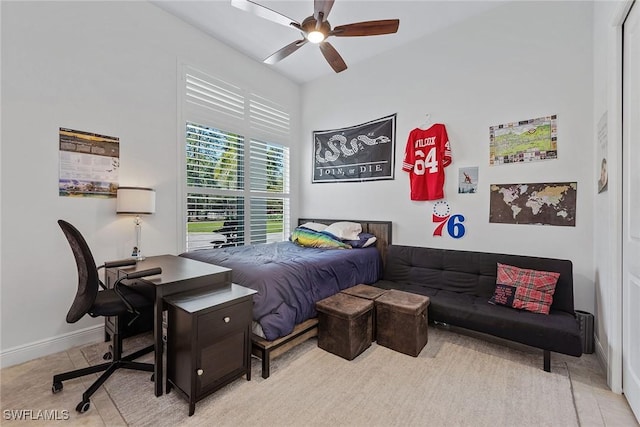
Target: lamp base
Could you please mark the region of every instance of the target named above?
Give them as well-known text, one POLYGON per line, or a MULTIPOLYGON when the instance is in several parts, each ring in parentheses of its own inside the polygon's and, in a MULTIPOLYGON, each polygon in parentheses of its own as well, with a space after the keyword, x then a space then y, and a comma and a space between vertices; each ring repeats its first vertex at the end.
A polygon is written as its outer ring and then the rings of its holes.
POLYGON ((134 246, 132 252, 131 256, 133 257, 138 261, 146 260, 142 253, 140 249, 136 246, 134 246))

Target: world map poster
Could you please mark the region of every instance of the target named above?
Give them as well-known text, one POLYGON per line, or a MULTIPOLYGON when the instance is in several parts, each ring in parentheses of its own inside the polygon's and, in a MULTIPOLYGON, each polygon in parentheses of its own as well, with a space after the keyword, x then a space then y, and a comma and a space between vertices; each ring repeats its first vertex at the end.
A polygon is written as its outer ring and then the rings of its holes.
POLYGON ((492 184, 490 188, 490 213, 489 222, 494 223, 523 224, 529 224, 563 226, 575 226, 576 210, 577 182, 559 183, 507 184, 492 184))

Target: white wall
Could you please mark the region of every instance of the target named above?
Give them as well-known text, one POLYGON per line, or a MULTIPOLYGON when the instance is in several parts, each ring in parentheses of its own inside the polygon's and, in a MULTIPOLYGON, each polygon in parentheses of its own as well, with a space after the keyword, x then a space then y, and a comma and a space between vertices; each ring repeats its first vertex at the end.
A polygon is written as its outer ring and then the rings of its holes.
POLYGON ((301 214, 305 216, 393 220, 393 242, 399 244, 565 258, 574 262, 575 308, 594 312, 593 201, 596 183, 593 155, 593 111, 592 2, 516 2, 505 5, 366 62, 351 66, 347 71, 312 82, 303 87, 303 145, 301 151, 301 214), (365 183, 311 184, 312 131, 342 127, 368 121, 394 112, 398 112, 395 180, 365 183), (437 122, 446 123, 452 145, 454 163, 446 171, 445 194, 453 212, 465 214, 467 234, 460 240, 432 236, 434 225, 431 221, 433 202, 410 202, 408 176, 400 168, 408 133, 422 121, 425 113, 431 113, 437 122), (576 227, 489 224, 489 185, 495 183, 578 182, 576 227), (542 116, 558 114, 558 159, 538 163, 489 167, 489 126, 542 116), (457 195, 457 169, 464 166, 479 166, 479 193, 474 195, 457 195))
POLYGON ((134 238, 132 218, 115 216, 115 199, 79 199, 58 196, 58 128, 63 127, 120 137, 120 185, 150 186, 157 190, 157 213, 143 219, 143 247, 148 255, 179 252, 179 168, 177 140, 178 136, 178 63, 187 62, 213 74, 236 82, 256 84, 260 94, 287 97, 287 101, 299 105, 300 88, 263 65, 243 56, 148 3, 135 2, 2 2, 2 168, 1 363, 6 365, 66 348, 69 344, 99 338, 101 320, 86 317, 74 325, 65 324, 65 315, 74 297, 77 283, 75 265, 70 249, 55 221, 60 218, 70 221, 82 232, 91 247, 97 262, 129 256, 134 238))
MULTIPOLYGON (((610 103, 610 69, 603 63, 611 59, 609 16, 615 3, 549 2, 519 3, 506 5, 367 62, 351 66, 346 72, 313 82, 304 88, 300 158, 292 151, 292 194, 302 193, 299 215, 393 220, 395 243, 568 258, 574 262, 576 308, 595 312, 600 342, 606 350, 609 319, 613 319, 611 286, 616 266, 610 235, 608 206, 616 202, 611 191, 596 196, 595 123, 610 103), (397 111, 396 180, 365 183, 311 185, 311 131, 361 123, 397 111), (409 201, 407 175, 399 169, 408 132, 419 124, 427 111, 447 125, 453 144, 454 162, 447 171, 446 196, 453 210, 466 216, 467 235, 461 240, 432 237, 431 203, 409 201), (490 183, 578 181, 578 211, 576 228, 488 224, 488 187, 490 183), (559 114, 559 159, 543 163, 488 167, 488 126, 553 113, 559 114), (455 177, 460 166, 480 166, 480 194, 457 195, 455 177)), ((143 238, 147 254, 180 252, 178 232, 177 92, 178 64, 183 61, 226 77, 258 82, 261 88, 298 99, 299 87, 149 4, 141 2, 0 2, 2 34, 1 224, 0 307, 0 361, 3 365, 63 349, 77 333, 87 327, 98 338, 100 321, 87 318, 71 326, 63 321, 75 291, 75 268, 69 247, 54 221, 62 217, 74 223, 88 239, 97 261, 127 256, 134 240, 131 219, 116 217, 114 200, 58 198, 58 127, 66 127, 121 137, 121 185, 150 185, 158 190, 157 213, 144 219, 143 238)), ((297 217, 298 203, 293 202, 293 217, 297 217)))

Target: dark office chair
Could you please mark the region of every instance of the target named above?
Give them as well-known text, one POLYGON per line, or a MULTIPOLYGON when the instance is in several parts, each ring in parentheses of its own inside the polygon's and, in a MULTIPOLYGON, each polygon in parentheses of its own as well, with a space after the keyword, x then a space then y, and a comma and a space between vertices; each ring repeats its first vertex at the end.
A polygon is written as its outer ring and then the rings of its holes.
POLYGON ((224 240, 220 239, 215 240, 211 241, 215 248, 224 247, 237 246, 239 238, 238 227, 238 220, 225 220, 221 228, 215 232, 219 234, 224 237, 224 240))
MULTIPOLYGON (((79 231, 72 225, 65 221, 59 219, 58 223, 65 235, 70 245, 76 261, 78 276, 78 287, 76 295, 66 317, 67 323, 75 323, 88 313, 91 317, 104 316, 118 316, 118 329, 124 328, 126 323, 125 316, 129 314, 135 315, 129 324, 136 320, 142 311, 151 310, 153 306, 153 302, 141 293, 121 283, 124 279, 131 279, 160 274, 160 267, 123 275, 114 284, 113 289, 106 289, 105 285, 99 280, 99 273, 89 247, 79 231), (99 286, 104 289, 99 292, 99 286)), ((59 393, 63 388, 62 381, 80 377, 90 374, 105 371, 83 394, 81 402, 76 406, 76 410, 81 413, 86 412, 90 407, 90 397, 109 377, 117 368, 123 368, 153 372, 154 364, 134 362, 133 360, 154 350, 152 345, 126 356, 122 357, 122 330, 118 330, 113 333, 112 342, 113 350, 111 362, 59 374, 53 376, 52 393, 59 393)), ((100 268, 109 268, 129 265, 133 265, 137 262, 132 259, 104 263, 100 268)))

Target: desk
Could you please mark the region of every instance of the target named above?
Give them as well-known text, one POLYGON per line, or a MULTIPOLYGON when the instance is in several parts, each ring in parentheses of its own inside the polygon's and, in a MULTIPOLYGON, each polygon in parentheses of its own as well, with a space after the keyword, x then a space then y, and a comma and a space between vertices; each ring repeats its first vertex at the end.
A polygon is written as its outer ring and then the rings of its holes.
POLYGON ((131 273, 156 267, 162 268, 162 274, 134 280, 136 284, 151 286, 154 291, 154 324, 155 358, 154 368, 155 396, 163 395, 163 332, 162 328, 164 304, 164 297, 196 289, 211 290, 231 285, 231 269, 173 255, 161 255, 148 257, 134 266, 115 268, 116 272, 111 271, 121 278, 122 273, 131 273))

